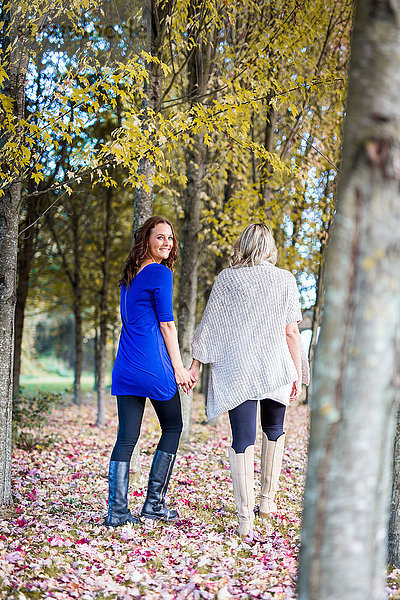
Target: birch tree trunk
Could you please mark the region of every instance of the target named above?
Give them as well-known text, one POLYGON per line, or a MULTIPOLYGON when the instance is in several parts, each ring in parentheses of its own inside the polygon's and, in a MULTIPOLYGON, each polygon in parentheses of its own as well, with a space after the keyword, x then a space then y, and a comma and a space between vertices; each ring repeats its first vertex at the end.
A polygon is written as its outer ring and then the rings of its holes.
MULTIPOLYGON (((18 177, 0 198, 0 506, 7 506, 12 504, 11 489, 11 449, 12 425, 13 369, 14 333, 14 325, 16 294, 16 282, 19 214, 21 199, 21 181, 18 177)), ((10 51, 10 43, 14 41, 15 25, 10 36, 11 10, 9 6, 3 6, 1 11, 2 31, 2 38, 1 57, 10 78, 3 83, 2 93, 13 99, 14 114, 17 119, 23 119, 25 115, 25 87, 27 67, 27 56, 24 50, 24 40, 21 36, 20 44, 15 44, 10 51)), ((2 147, 8 140, 5 133, 0 142, 2 147)), ((24 134, 17 124, 16 136, 24 134)))
POLYGON ((299 600, 382 600, 387 597, 385 588, 386 544, 391 477, 395 407, 396 333, 399 327, 400 279, 400 105, 398 99, 400 87, 400 0, 359 0, 355 16, 341 178, 338 191, 337 212, 327 256, 326 299, 321 331, 315 357, 310 450, 306 484, 299 575, 299 600))

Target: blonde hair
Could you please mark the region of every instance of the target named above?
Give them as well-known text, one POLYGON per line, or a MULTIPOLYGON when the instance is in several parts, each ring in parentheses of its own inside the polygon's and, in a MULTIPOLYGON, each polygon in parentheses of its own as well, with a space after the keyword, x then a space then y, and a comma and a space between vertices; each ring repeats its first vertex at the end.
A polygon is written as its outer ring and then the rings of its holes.
POLYGON ((234 246, 234 251, 230 266, 236 268, 244 266, 255 266, 267 261, 275 265, 277 258, 277 250, 273 236, 269 227, 263 223, 256 223, 248 226, 240 235, 234 246))

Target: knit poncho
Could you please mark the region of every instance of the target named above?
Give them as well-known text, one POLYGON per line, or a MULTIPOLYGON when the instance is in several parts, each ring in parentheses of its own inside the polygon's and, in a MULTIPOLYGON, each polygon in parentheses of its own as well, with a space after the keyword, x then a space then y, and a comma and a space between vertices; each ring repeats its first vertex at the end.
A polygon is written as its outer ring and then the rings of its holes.
POLYGON ((297 372, 286 341, 286 324, 293 322, 300 322, 302 318, 298 290, 294 276, 288 271, 278 268, 269 263, 251 267, 227 268, 219 274, 213 286, 204 314, 195 334, 192 345, 192 356, 201 362, 211 364, 207 401, 207 414, 210 419, 236 407, 245 401, 268 398, 271 392, 297 380, 297 372))

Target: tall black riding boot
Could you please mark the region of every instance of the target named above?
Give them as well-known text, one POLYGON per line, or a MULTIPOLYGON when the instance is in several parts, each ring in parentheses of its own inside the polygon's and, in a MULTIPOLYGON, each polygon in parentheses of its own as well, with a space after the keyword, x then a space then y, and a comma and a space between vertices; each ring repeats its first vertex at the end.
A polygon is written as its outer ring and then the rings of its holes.
POLYGON ((127 506, 127 498, 129 482, 129 472, 130 462, 110 461, 109 472, 109 480, 108 515, 106 519, 105 525, 115 527, 126 522, 138 523, 140 521, 133 516, 127 506))
POLYGON ((172 509, 168 509, 165 503, 165 498, 176 455, 164 452, 157 449, 154 456, 149 476, 148 486, 146 499, 141 512, 142 517, 150 519, 170 521, 175 520, 178 516, 178 512, 172 509))

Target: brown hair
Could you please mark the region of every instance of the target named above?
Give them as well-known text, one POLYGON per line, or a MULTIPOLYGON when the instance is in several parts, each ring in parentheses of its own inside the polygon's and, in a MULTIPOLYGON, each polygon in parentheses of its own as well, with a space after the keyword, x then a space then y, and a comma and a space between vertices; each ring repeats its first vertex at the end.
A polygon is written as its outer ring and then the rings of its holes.
POLYGON ((173 245, 170 253, 167 259, 163 259, 161 263, 169 268, 173 272, 178 255, 178 248, 175 233, 172 225, 167 219, 157 216, 153 216, 146 220, 134 233, 134 241, 129 253, 120 279, 118 283, 120 286, 125 285, 129 287, 136 275, 143 261, 148 255, 148 243, 150 232, 157 224, 165 223, 171 227, 173 238, 173 245))
POLYGON ((234 246, 234 253, 231 262, 231 266, 237 268, 245 266, 254 266, 262 264, 263 261, 267 261, 275 265, 277 258, 277 250, 271 230, 265 223, 256 223, 248 226, 240 235, 234 246))

